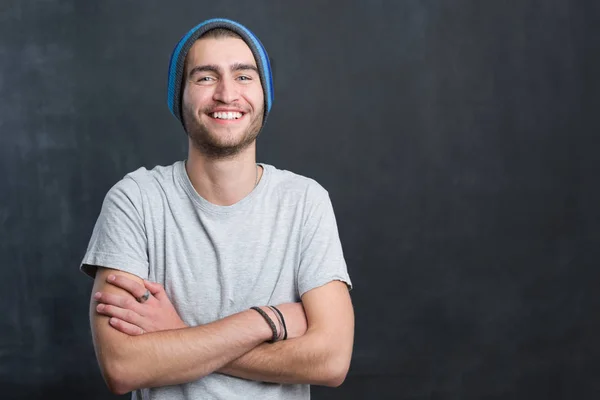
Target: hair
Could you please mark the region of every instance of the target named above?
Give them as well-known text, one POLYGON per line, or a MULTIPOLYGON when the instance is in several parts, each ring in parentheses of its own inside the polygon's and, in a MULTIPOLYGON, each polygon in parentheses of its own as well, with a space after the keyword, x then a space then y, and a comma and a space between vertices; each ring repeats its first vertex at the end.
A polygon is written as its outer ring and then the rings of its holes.
POLYGON ((243 40, 243 38, 238 34, 237 33, 225 28, 216 28, 211 30, 210 30, 200 36, 198 40, 206 38, 211 38, 215 39, 228 38, 228 37, 233 38, 237 38, 241 40, 243 40))

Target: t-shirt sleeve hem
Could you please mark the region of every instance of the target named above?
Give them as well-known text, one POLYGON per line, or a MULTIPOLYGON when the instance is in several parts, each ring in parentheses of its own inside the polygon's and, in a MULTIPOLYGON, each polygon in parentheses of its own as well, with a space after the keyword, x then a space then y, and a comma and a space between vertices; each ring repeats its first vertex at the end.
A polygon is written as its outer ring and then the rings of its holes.
POLYGON ((100 252, 95 252, 86 254, 80 266, 80 270, 91 278, 95 278, 97 267, 104 267, 118 270, 132 274, 144 279, 148 279, 148 265, 126 255, 100 252))
POLYGON ((329 275, 331 276, 326 276, 311 280, 311 281, 306 283, 302 283, 298 286, 299 292, 299 297, 301 297, 307 292, 311 290, 322 286, 330 282, 335 281, 339 281, 343 282, 348 286, 348 290, 352 290, 353 286, 351 281, 348 276, 336 275, 329 275))

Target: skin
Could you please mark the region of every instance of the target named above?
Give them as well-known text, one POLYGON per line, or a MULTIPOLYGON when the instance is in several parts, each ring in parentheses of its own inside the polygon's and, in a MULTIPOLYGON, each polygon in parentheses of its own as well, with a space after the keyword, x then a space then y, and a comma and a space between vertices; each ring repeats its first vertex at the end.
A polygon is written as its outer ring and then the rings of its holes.
POLYGON ((230 159, 254 144, 262 124, 264 112, 264 96, 256 64, 247 46, 242 40, 234 38, 225 39, 205 39, 197 42, 189 51, 185 71, 187 79, 183 92, 182 113, 184 124, 190 139, 190 144, 206 157, 214 159, 230 159), (243 117, 233 120, 215 119, 211 114, 215 111, 224 111, 241 112, 243 117), (221 40, 227 40, 228 46, 214 46, 221 40), (208 47, 216 51, 206 57, 208 47), (240 59, 246 61, 236 62, 240 59))
MULTIPOLYGON (((190 328, 181 319, 161 286, 121 271, 98 267, 90 304, 90 319, 95 349, 102 373, 110 389, 115 393, 122 394, 138 388, 179 384, 193 381, 215 371, 253 380, 282 383, 304 383, 337 387, 343 382, 348 371, 353 346, 354 316, 350 298, 346 285, 338 280, 304 293, 300 302, 277 305, 285 317, 289 339, 271 344, 265 342, 272 338, 272 331, 263 318, 255 310, 247 310, 205 325, 190 328), (148 288, 151 297, 143 304, 136 301, 148 288)), ((256 169, 256 139, 263 119, 264 97, 252 52, 242 40, 234 38, 199 39, 189 51, 186 61, 182 110, 189 141, 189 148, 186 169, 193 186, 202 197, 217 205, 233 205, 251 192, 263 172, 256 169), (214 118, 214 111, 242 112, 242 119, 224 121, 214 118)), ((267 307, 261 307, 276 322, 276 315, 267 307)))
MULTIPOLYGON (((189 139, 188 159, 186 168, 191 181, 198 193, 207 200, 218 205, 233 205, 254 189, 256 181, 256 140, 262 124, 264 111, 264 95, 254 58, 248 46, 241 39, 233 38, 222 39, 203 39, 196 42, 188 52, 185 71, 186 79, 182 97, 182 113, 189 139), (210 114, 215 111, 243 112, 242 118, 234 120, 215 119, 210 114)), ((263 173, 259 170, 259 179, 263 173)))
MULTIPOLYGON (((162 285, 146 280, 142 284, 126 276, 110 274, 107 278, 107 282, 116 287, 127 291, 132 296, 123 296, 110 293, 96 292, 93 297, 98 303, 96 311, 101 314, 111 317, 110 324, 116 329, 131 336, 141 335, 145 333, 184 328, 188 327, 180 317, 166 294, 162 285), (147 289, 151 294, 147 300, 142 302, 135 299, 140 299, 147 289)), ((283 315, 286 323, 287 339, 293 339, 302 336, 308 328, 302 302, 283 304, 277 307, 283 315)), ((260 307, 270 316, 273 321, 278 321, 273 311, 266 307, 260 307)), ((276 323, 279 335, 283 337, 281 326, 276 323)))

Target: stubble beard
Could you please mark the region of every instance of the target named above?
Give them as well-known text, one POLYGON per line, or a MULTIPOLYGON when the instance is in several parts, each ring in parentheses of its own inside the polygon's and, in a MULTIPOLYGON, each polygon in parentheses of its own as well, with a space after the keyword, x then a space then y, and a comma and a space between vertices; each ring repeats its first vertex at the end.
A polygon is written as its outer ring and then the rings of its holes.
MULTIPOLYGON (((263 109, 259 110, 242 135, 239 140, 226 142, 215 133, 210 131, 210 129, 201 121, 200 117, 202 114, 207 115, 211 109, 201 110, 197 115, 194 111, 183 105, 182 110, 182 115, 186 132, 191 140, 191 144, 205 156, 212 159, 224 159, 231 158, 238 154, 250 146, 255 141, 259 134, 262 127, 263 115, 263 109)), ((249 115, 245 112, 244 116, 249 115)))

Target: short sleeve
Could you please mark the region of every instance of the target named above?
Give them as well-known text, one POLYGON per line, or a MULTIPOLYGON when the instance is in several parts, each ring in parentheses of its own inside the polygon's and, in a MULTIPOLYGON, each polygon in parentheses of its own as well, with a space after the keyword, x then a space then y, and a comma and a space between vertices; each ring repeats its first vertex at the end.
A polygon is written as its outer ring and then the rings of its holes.
POLYGON ((97 266, 121 270, 138 276, 144 279, 148 279, 148 266, 147 237, 143 221, 142 197, 138 184, 131 178, 125 177, 110 189, 104 199, 100 214, 94 227, 88 247, 80 266, 80 270, 91 277, 95 277, 97 266))
POLYGON ((345 282, 350 290, 352 285, 347 269, 340 240, 334 210, 328 192, 319 185, 311 199, 307 200, 306 215, 302 231, 301 253, 298 274, 298 288, 300 296, 310 290, 336 280, 345 282))

